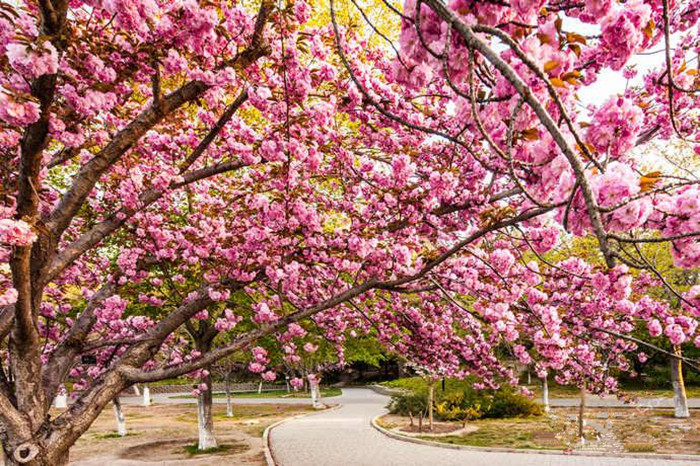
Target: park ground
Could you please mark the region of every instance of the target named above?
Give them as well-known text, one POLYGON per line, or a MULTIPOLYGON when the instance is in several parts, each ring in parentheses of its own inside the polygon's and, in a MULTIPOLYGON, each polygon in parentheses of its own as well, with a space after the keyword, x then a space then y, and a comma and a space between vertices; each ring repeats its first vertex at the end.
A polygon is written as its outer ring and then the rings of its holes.
POLYGON ((262 436, 265 428, 283 419, 296 418, 271 429, 270 446, 277 464, 284 466, 419 464, 471 464, 520 466, 529 464, 576 465, 647 465, 694 464, 687 461, 673 461, 661 456, 649 459, 613 457, 619 453, 658 454, 681 453, 694 456, 700 453, 700 411, 693 409, 691 419, 677 420, 664 408, 622 408, 611 404, 587 410, 587 432, 592 440, 584 449, 595 456, 562 456, 560 452, 570 450, 575 438, 576 398, 558 397, 560 407, 553 409, 550 416, 533 418, 471 421, 465 430, 463 426, 440 424, 443 436, 412 435, 425 440, 455 445, 515 448, 540 454, 490 452, 471 450, 454 450, 410 443, 388 437, 371 426, 370 421, 375 418, 381 427, 400 434, 407 434, 407 420, 396 416, 386 416, 385 407, 389 399, 369 389, 345 388, 341 396, 327 397, 328 405, 340 405, 339 409, 314 414, 307 398, 238 396, 234 400, 234 417, 226 418, 224 398, 215 398, 215 430, 222 449, 205 454, 192 454, 197 435, 196 414, 194 400, 175 395, 156 398, 156 403, 148 407, 138 406, 138 399, 124 399, 129 436, 117 437, 112 409, 106 409, 71 451, 71 464, 82 466, 132 466, 155 464, 176 466, 193 465, 265 465, 262 436))
POLYGON ((197 442, 196 408, 194 404, 157 404, 147 407, 124 405, 129 433, 125 438, 115 435, 115 420, 111 409, 104 410, 89 431, 81 437, 71 452, 71 464, 83 466, 132 465, 151 463, 174 465, 264 465, 262 435, 266 427, 282 419, 312 411, 308 401, 297 403, 284 403, 236 404, 233 418, 226 417, 224 404, 215 404, 215 427, 221 451, 205 454, 191 454, 197 442))

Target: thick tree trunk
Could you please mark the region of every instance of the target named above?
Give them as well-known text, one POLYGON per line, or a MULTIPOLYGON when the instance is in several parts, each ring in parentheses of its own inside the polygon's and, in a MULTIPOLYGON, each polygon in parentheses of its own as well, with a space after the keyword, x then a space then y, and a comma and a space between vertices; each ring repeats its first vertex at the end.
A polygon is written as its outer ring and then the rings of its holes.
POLYGON ((225 381, 226 399, 226 416, 229 417, 233 417, 232 403, 231 399, 230 380, 230 372, 227 372, 225 381))
MULTIPOLYGON (((198 450, 202 451, 219 447, 214 432, 213 405, 213 387, 211 373, 211 366, 204 366, 205 375, 201 376, 200 381, 207 389, 201 390, 197 398, 198 434, 198 450)), ((195 347, 202 355, 206 355, 211 349, 213 341, 217 334, 213 329, 208 321, 199 321, 199 326, 195 329, 189 322, 187 325, 188 332, 192 335, 195 342, 195 347)))
MULTIPOLYGON (((682 370, 682 359, 670 357, 671 371, 671 379, 674 395, 674 417, 679 418, 686 418, 690 417, 682 370)), ((674 353, 680 357, 681 355, 681 348, 678 346, 674 346, 674 353)))
POLYGON ((113 399, 113 408, 117 425, 117 434, 122 437, 127 435, 127 430, 125 417, 121 402, 118 396, 113 399))
POLYGON ((43 448, 39 445, 27 442, 27 449, 20 446, 13 451, 4 451, 4 457, 0 453, 0 459, 4 459, 4 466, 64 466, 68 465, 69 452, 68 449, 61 451, 54 449, 43 448))
POLYGON ((201 380, 207 385, 207 390, 201 392, 198 397, 198 429, 199 433, 198 444, 198 450, 207 450, 218 446, 214 433, 214 428, 212 404, 212 389, 211 376, 208 375, 201 380))
POLYGON ((543 403, 545 413, 550 411, 549 395, 548 384, 548 375, 545 375, 545 377, 543 377, 543 403))

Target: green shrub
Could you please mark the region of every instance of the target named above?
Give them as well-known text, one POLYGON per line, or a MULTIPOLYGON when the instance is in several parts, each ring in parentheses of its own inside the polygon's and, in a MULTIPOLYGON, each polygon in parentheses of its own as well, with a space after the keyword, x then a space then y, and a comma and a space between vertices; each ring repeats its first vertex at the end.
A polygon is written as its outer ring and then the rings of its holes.
MULTIPOLYGON (((473 380, 462 380, 446 379, 445 390, 441 390, 442 384, 436 383, 435 388, 434 411, 436 419, 443 421, 464 421, 485 418, 505 418, 535 416, 543 414, 541 406, 512 387, 504 386, 497 390, 478 390, 473 388, 473 380)), ((427 410, 427 382, 423 379, 416 377, 407 379, 400 379, 387 384, 387 385, 405 390, 402 394, 393 397, 389 407, 391 413, 407 416, 410 412, 414 416, 427 410)))
POLYGON ((403 416, 416 416, 427 411, 428 399, 426 392, 414 392, 410 391, 404 393, 392 396, 391 400, 387 408, 391 414, 395 414, 403 416))
POLYGON ((484 413, 484 417, 489 418, 505 418, 534 416, 541 415, 543 411, 541 406, 529 398, 518 393, 512 389, 508 388, 493 391, 493 397, 488 410, 484 413))
POLYGON ((479 419, 484 416, 479 403, 468 405, 465 401, 464 393, 458 392, 452 392, 440 397, 440 400, 435 402, 435 415, 438 420, 445 421, 459 421, 479 419))

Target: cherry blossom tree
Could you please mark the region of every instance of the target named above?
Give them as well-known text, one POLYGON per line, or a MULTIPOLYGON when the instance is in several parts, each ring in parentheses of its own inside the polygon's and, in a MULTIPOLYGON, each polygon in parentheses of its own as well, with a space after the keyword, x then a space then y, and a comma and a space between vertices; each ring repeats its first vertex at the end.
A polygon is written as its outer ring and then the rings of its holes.
POLYGON ((0 374, 0 439, 9 464, 56 465, 67 463, 69 450, 107 404, 128 386, 199 372, 217 361, 235 354, 250 354, 249 370, 271 377, 266 350, 256 343, 266 335, 283 338, 311 317, 326 339, 341 346, 349 338, 374 331, 382 343, 435 374, 476 376, 489 388, 516 378, 503 357, 510 354, 565 383, 576 383, 596 393, 616 390, 610 371, 630 368, 629 355, 646 343, 630 334, 644 320, 652 336, 664 335, 675 345, 697 341, 698 287, 682 294, 685 305, 675 310, 638 291, 666 280, 634 246, 669 241, 678 267, 700 265, 698 180, 645 171, 634 150, 650 141, 676 140, 698 150, 697 90, 698 8, 690 1, 479 1, 408 1, 402 6, 385 3, 336 15, 336 5, 302 0, 258 3, 138 0, 100 1, 41 0, 0 5, 0 178, 0 344, 4 354, 0 374), (625 73, 630 58, 660 44, 665 60, 639 84, 598 106, 580 107, 575 96, 608 69, 625 73), (561 233, 594 235, 605 266, 599 268, 576 257, 550 263, 541 254, 558 246, 561 233), (49 411, 53 399, 68 380, 75 382, 74 403, 54 418, 49 411), (217 332, 201 351, 183 341, 187 325, 197 333, 204 321, 217 332), (251 303, 237 308, 235 294, 246 293, 251 303), (98 365, 82 366, 82 355, 95 355, 98 365), (586 24, 600 24, 600 32, 586 33, 586 24), (644 269, 635 281, 629 269, 644 269))

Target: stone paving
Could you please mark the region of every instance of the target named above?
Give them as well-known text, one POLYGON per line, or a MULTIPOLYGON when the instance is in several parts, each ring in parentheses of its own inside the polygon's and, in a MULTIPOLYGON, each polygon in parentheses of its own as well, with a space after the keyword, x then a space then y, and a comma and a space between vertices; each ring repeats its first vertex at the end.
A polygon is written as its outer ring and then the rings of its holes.
POLYGON ((387 437, 370 426, 370 419, 384 412, 389 398, 367 389, 343 389, 343 395, 332 400, 343 404, 340 409, 324 413, 315 414, 290 421, 271 430, 270 437, 271 449, 276 462, 280 466, 442 466, 604 466, 625 466, 690 465, 694 462, 656 459, 573 456, 551 454, 513 453, 458 450, 409 443, 387 437))

